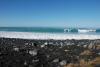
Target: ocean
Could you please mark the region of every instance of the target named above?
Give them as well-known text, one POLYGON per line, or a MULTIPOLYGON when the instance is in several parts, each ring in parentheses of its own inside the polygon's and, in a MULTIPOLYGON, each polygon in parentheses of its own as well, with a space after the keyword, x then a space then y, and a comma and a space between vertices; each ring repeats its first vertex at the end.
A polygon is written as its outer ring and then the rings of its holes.
POLYGON ((62 39, 60 40, 65 39, 100 39, 100 29, 98 28, 61 28, 47 27, 0 27, 0 37, 13 38, 17 38, 32 39, 62 39))

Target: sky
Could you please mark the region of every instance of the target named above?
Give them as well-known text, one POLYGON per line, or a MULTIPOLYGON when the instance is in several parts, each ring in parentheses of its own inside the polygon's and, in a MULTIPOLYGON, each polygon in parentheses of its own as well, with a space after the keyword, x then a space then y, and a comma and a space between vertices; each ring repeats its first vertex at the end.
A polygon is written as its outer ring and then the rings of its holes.
POLYGON ((0 0, 0 27, 100 27, 100 0, 0 0))

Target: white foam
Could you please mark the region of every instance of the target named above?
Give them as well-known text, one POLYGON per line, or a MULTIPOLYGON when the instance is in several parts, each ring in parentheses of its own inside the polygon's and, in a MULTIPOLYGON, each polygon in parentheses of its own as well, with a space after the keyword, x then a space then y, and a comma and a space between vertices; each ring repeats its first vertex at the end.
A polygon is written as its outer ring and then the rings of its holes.
POLYGON ((96 35, 82 34, 68 34, 54 33, 42 33, 28 32, 7 32, 1 31, 0 33, 0 37, 11 38, 15 38, 28 39, 54 39, 59 40, 72 39, 100 39, 100 35, 96 35))
POLYGON ((96 30, 88 29, 78 29, 78 32, 81 33, 93 32, 96 32, 96 30))

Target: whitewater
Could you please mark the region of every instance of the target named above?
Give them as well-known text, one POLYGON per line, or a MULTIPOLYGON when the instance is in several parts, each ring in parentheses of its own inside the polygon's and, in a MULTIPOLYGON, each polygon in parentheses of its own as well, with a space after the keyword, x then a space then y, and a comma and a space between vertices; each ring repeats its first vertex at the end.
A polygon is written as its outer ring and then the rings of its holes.
POLYGON ((5 38, 14 38, 27 39, 51 39, 60 40, 73 39, 78 39, 76 40, 83 39, 100 39, 100 35, 86 34, 73 34, 59 33, 47 33, 33 32, 12 32, 4 31, 0 31, 0 37, 5 38))

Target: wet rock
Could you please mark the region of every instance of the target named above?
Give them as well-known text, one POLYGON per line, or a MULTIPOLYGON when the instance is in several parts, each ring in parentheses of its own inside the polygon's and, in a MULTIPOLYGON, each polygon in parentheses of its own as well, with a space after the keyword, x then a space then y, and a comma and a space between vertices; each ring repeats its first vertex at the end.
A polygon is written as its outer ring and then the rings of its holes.
POLYGON ((97 54, 100 55, 100 52, 97 54))
POLYGON ((30 50, 29 53, 30 54, 33 56, 37 55, 37 50, 30 50))
POLYGON ((18 52, 19 50, 19 48, 17 47, 13 47, 13 50, 18 52))
POLYGON ((32 63, 37 62, 39 62, 39 59, 34 60, 36 59, 34 59, 33 58, 32 63))
POLYGON ((66 65, 67 64, 66 60, 62 60, 59 64, 62 66, 66 65))
POLYGON ((26 60, 24 63, 25 67, 27 64, 26 60))
POLYGON ((59 62, 59 59, 57 58, 58 59, 55 59, 52 61, 56 63, 59 62))
POLYGON ((45 47, 45 45, 41 45, 41 48, 45 47))
POLYGON ((46 43, 45 41, 44 45, 48 45, 47 41, 46 43))
POLYGON ((67 52, 70 51, 66 49, 63 51, 67 52))

